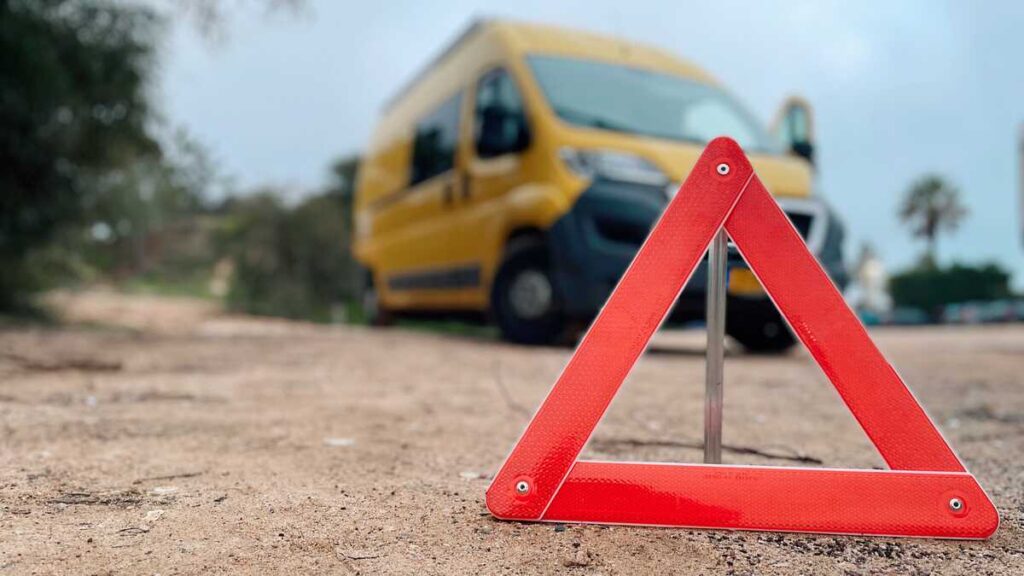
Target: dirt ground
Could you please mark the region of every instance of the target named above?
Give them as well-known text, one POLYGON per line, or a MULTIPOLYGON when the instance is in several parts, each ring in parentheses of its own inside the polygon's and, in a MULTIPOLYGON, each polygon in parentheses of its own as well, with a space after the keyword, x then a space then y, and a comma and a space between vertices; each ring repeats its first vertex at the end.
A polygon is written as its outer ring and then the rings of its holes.
MULTIPOLYGON (((68 323, 63 327, 0 330, 0 574, 212 574, 223 573, 450 574, 1024 574, 1024 326, 875 330, 878 342, 995 501, 1003 523, 991 541, 971 542, 515 523, 494 520, 485 510, 483 491, 568 358, 571 350, 523 348, 486 340, 413 331, 321 326, 224 315, 208 303, 97 292, 54 296, 68 323)), ((805 351, 774 358, 731 353, 726 366, 725 461, 731 463, 880 467, 880 459, 805 351)), ((589 457, 699 462, 703 395, 702 332, 661 333, 633 373, 587 449, 589 457)))

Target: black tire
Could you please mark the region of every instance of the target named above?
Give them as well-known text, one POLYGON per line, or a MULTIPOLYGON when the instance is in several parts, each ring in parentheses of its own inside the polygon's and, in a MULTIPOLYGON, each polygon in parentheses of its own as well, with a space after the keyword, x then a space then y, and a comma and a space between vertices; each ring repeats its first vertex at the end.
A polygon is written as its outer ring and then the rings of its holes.
POLYGON ((566 329, 566 324, 560 309, 556 287, 551 270, 549 253, 543 241, 538 238, 526 237, 512 240, 506 249, 505 258, 496 276, 492 290, 492 313, 504 339, 511 342, 530 345, 546 345, 557 344, 563 339, 566 329), (523 284, 527 281, 531 282, 535 290, 546 281, 549 291, 547 305, 543 305, 543 299, 538 297, 536 307, 532 309, 523 305, 523 284), (518 297, 513 293, 519 291, 518 297))
POLYGON ((755 299, 738 298, 729 300, 727 307, 726 332, 737 341, 749 352, 759 354, 782 354, 789 350, 797 341, 785 321, 769 299, 755 299))
POLYGON ((362 285, 360 295, 360 304, 365 322, 369 325, 379 327, 384 327, 394 325, 394 314, 389 310, 381 306, 379 298, 373 278, 372 271, 364 268, 361 272, 362 276, 362 285))

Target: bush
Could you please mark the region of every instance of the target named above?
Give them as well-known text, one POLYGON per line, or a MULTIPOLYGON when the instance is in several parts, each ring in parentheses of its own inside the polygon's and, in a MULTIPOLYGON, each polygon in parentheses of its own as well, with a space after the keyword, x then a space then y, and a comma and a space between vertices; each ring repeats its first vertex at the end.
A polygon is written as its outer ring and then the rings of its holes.
POLYGON ((347 250, 344 202, 338 194, 327 193, 309 198, 294 208, 286 207, 272 191, 230 201, 222 236, 223 249, 235 266, 226 301, 228 309, 249 313, 319 321, 331 321, 332 308, 353 299, 353 280, 356 268, 347 250))
POLYGON ((1010 273, 995 264, 976 266, 954 264, 948 268, 923 265, 895 274, 890 278, 889 289, 895 306, 916 308, 926 311, 936 320, 943 307, 950 304, 972 301, 988 301, 1010 297, 1010 273))

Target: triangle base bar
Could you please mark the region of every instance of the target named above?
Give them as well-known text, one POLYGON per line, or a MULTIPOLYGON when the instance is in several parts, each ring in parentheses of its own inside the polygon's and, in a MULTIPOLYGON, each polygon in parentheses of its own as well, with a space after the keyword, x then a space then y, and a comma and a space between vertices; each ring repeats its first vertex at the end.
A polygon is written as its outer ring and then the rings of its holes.
POLYGON ((980 486, 969 473, 886 471, 579 461, 542 517, 542 521, 600 523, 797 532, 980 539, 990 536, 998 526, 998 517, 980 486), (960 503, 958 510, 949 504, 955 500, 960 503))

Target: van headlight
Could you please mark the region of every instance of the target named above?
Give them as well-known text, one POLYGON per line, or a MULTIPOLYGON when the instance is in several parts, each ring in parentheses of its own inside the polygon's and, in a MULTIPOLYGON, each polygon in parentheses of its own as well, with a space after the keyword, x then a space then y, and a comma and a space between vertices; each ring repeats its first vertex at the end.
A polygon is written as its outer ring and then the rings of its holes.
POLYGON ((559 150, 560 158, 570 170, 582 178, 590 180, 598 178, 615 181, 663 187, 668 184, 669 179, 659 168, 649 161, 634 154, 605 150, 586 150, 564 147, 559 150))
POLYGON ((800 198, 784 197, 775 198, 777 202, 793 224, 797 231, 803 238, 813 254, 820 254, 823 249, 829 225, 829 213, 827 205, 820 198, 813 196, 800 198))

